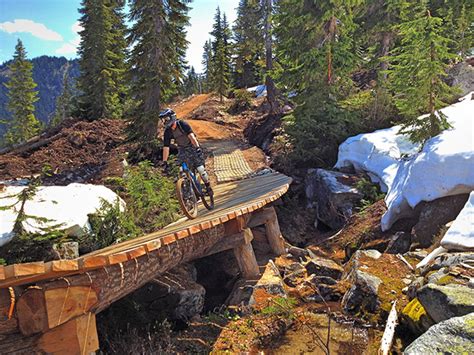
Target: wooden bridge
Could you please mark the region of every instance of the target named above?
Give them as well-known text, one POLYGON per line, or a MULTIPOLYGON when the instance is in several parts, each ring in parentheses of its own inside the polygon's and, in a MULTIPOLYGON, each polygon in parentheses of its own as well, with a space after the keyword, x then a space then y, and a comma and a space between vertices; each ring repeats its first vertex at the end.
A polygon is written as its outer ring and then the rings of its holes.
POLYGON ((157 232, 107 247, 73 260, 60 260, 0 266, 0 353, 22 353, 83 354, 93 352, 99 348, 95 319, 95 315, 105 309, 112 303, 139 288, 160 274, 180 264, 233 248, 243 277, 249 279, 258 278, 259 270, 251 243, 253 237, 251 228, 265 224, 267 238, 273 252, 278 255, 285 252, 284 240, 281 235, 275 211, 269 204, 283 196, 292 180, 279 172, 215 186, 216 209, 212 211, 201 210, 198 218, 194 220, 181 220, 157 232))

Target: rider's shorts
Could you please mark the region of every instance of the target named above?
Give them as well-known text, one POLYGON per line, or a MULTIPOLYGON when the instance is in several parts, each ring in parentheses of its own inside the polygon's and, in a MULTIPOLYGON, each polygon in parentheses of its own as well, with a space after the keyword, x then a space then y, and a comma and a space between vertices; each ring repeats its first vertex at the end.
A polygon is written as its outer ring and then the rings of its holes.
POLYGON ((178 150, 178 161, 180 165, 184 162, 188 165, 188 167, 194 170, 198 167, 202 165, 204 166, 205 164, 205 160, 203 154, 199 154, 196 150, 196 148, 192 146, 187 146, 189 147, 179 147, 178 150))

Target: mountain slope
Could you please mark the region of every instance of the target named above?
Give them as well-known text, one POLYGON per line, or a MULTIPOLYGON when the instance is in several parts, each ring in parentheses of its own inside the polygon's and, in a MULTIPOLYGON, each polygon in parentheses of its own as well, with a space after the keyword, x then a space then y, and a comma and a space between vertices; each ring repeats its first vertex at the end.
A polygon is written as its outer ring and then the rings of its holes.
MULTIPOLYGON (((39 100, 35 104, 36 109, 35 113, 37 118, 44 123, 48 123, 55 110, 56 98, 62 93, 62 85, 64 72, 69 69, 70 82, 73 83, 79 74, 79 67, 77 59, 70 61, 63 57, 40 56, 36 58, 32 59, 33 67, 33 79, 38 84, 37 88, 39 100)), ((7 104, 8 100, 7 95, 8 91, 4 84, 9 81, 10 71, 8 67, 11 62, 11 60, 0 65, 0 119, 9 119, 11 116, 7 109, 7 104)), ((0 136, 3 132, 2 128, 0 125, 0 136)))

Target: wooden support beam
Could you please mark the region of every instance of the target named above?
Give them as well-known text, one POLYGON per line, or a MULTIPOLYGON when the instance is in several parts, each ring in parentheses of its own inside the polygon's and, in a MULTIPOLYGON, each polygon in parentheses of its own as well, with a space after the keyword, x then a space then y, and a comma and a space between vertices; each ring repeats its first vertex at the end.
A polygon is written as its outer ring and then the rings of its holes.
POLYGON ((244 231, 228 236, 227 236, 219 241, 206 251, 204 255, 199 258, 208 256, 227 250, 233 249, 241 245, 250 243, 253 239, 253 234, 249 233, 244 230, 244 231))
POLYGON ((253 215, 248 224, 249 228, 254 228, 260 225, 264 224, 268 241, 273 252, 277 255, 283 255, 286 251, 285 246, 285 242, 280 230, 279 226, 278 219, 275 209, 273 207, 269 207, 255 213, 253 215))
MULTIPOLYGON (((247 279, 253 279, 258 278, 259 274, 260 274, 259 269, 254 252, 252 246, 250 242, 245 242, 233 249, 236 258, 240 269, 244 278, 247 279)), ((251 240, 253 237, 252 232, 250 228, 246 228, 242 233, 247 234, 246 240, 251 240)))
POLYGON ((41 353, 54 354, 58 355, 75 354, 89 354, 94 352, 99 349, 99 344, 96 326, 95 314, 91 313, 87 313, 80 317, 71 320, 45 333, 38 339, 36 349, 33 349, 41 353))
POLYGON ((270 246, 273 252, 277 255, 282 255, 286 253, 285 245, 285 241, 281 233, 276 213, 273 207, 269 208, 272 212, 272 216, 265 225, 266 233, 270 246))

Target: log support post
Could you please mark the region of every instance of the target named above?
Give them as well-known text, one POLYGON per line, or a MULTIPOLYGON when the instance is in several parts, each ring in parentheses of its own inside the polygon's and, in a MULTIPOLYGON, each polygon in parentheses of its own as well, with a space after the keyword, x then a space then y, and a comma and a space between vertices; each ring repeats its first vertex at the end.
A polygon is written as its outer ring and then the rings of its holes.
POLYGON ((264 224, 265 226, 267 239, 270 246, 273 252, 277 255, 282 255, 286 253, 285 245, 285 241, 281 233, 276 212, 273 207, 269 207, 262 210, 254 214, 251 220, 249 221, 248 226, 252 228, 264 224))
POLYGON ((240 233, 243 233, 244 241, 242 244, 234 248, 233 251, 238 263, 240 269, 244 278, 247 279, 255 279, 259 277, 260 272, 251 242, 253 236, 250 228, 246 228, 240 233))

